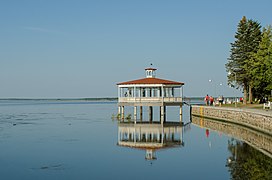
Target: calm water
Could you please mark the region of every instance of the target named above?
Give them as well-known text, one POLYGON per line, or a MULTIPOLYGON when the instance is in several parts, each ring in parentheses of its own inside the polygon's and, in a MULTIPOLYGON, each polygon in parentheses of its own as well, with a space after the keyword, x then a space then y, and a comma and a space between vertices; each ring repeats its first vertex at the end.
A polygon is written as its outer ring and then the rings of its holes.
MULTIPOLYGON (((138 179, 234 179, 256 177, 263 179, 272 177, 271 137, 235 127, 218 123, 203 119, 193 118, 193 122, 184 127, 174 124, 163 127, 145 124, 140 125, 128 124, 123 124, 111 119, 112 115, 117 113, 117 106, 115 102, 53 101, 6 101, 0 100, 0 171, 1 179, 51 179, 138 179), (248 143, 241 141, 243 135, 252 133, 252 137, 265 139, 265 143, 261 144, 253 144, 256 141, 244 140, 248 143), (160 148, 159 135, 160 130, 164 132, 165 137, 164 142, 166 147, 160 148), (140 129, 145 135, 130 137, 129 132, 135 132, 140 129), (144 144, 151 147, 152 143, 158 144, 157 149, 138 147, 144 144), (151 128, 156 134, 151 138, 148 133, 151 128), (150 152, 153 160, 145 158, 150 152), (264 144, 268 148, 260 147, 264 144), (257 150, 259 146, 261 151, 257 150)), ((178 109, 172 108, 167 110, 168 114, 167 118, 173 120, 177 119, 178 109)), ((185 107, 183 121, 188 123, 190 119, 185 107)))

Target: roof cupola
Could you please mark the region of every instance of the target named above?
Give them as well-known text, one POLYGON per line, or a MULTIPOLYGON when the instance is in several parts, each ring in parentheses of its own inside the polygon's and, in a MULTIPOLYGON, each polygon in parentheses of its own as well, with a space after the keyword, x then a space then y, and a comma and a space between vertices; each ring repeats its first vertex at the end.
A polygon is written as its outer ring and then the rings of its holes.
POLYGON ((147 68, 145 69, 146 73, 146 78, 155 78, 156 74, 155 71, 158 69, 152 68, 147 68))

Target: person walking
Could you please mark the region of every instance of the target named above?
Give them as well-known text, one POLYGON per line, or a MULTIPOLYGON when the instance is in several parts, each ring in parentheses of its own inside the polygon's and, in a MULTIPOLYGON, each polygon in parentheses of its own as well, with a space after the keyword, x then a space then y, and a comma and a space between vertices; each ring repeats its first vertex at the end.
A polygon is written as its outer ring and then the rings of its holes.
POLYGON ((210 105, 209 104, 209 101, 210 99, 208 93, 204 99, 206 106, 210 105))
POLYGON ((210 99, 210 106, 212 106, 214 102, 214 99, 211 95, 209 99, 210 99))

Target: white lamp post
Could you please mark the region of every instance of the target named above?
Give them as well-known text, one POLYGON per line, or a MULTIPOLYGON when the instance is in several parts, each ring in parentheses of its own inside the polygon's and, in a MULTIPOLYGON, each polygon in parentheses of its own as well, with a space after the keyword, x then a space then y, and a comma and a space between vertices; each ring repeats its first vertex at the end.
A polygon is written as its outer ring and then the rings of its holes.
MULTIPOLYGON (((211 85, 210 86, 212 91, 212 80, 210 79, 208 80, 211 85)), ((210 94, 210 93, 209 92, 209 94, 210 94)))
MULTIPOLYGON (((237 85, 236 74, 237 73, 233 72, 229 71, 228 74, 228 75, 232 75, 230 74, 234 73, 235 77, 235 87, 237 85)), ((237 97, 235 97, 235 107, 237 107, 237 97)), ((235 92, 235 94, 236 94, 236 93, 235 92)))
POLYGON ((223 95, 223 90, 222 89, 223 83, 218 84, 220 85, 220 89, 219 92, 220 90, 219 95, 223 95))
MULTIPOLYGON (((211 95, 213 90, 212 81, 213 80, 209 79, 209 83, 211 84, 211 91, 210 95, 211 95)), ((215 95, 214 96, 215 98, 215 95)))

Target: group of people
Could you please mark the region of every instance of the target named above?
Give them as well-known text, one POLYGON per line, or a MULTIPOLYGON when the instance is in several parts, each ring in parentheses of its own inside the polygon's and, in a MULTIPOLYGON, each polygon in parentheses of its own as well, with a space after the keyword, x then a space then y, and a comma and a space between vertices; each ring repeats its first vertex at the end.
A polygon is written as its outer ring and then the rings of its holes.
POLYGON ((209 96, 208 93, 204 99, 206 105, 208 106, 208 105, 212 106, 214 103, 214 98, 211 96, 209 96))
MULTIPOLYGON (((214 99, 212 96, 210 96, 207 94, 204 99, 206 105, 209 106, 215 105, 214 102, 215 104, 214 99)), ((222 105, 224 101, 224 97, 222 96, 220 96, 216 99, 220 106, 222 105)))

